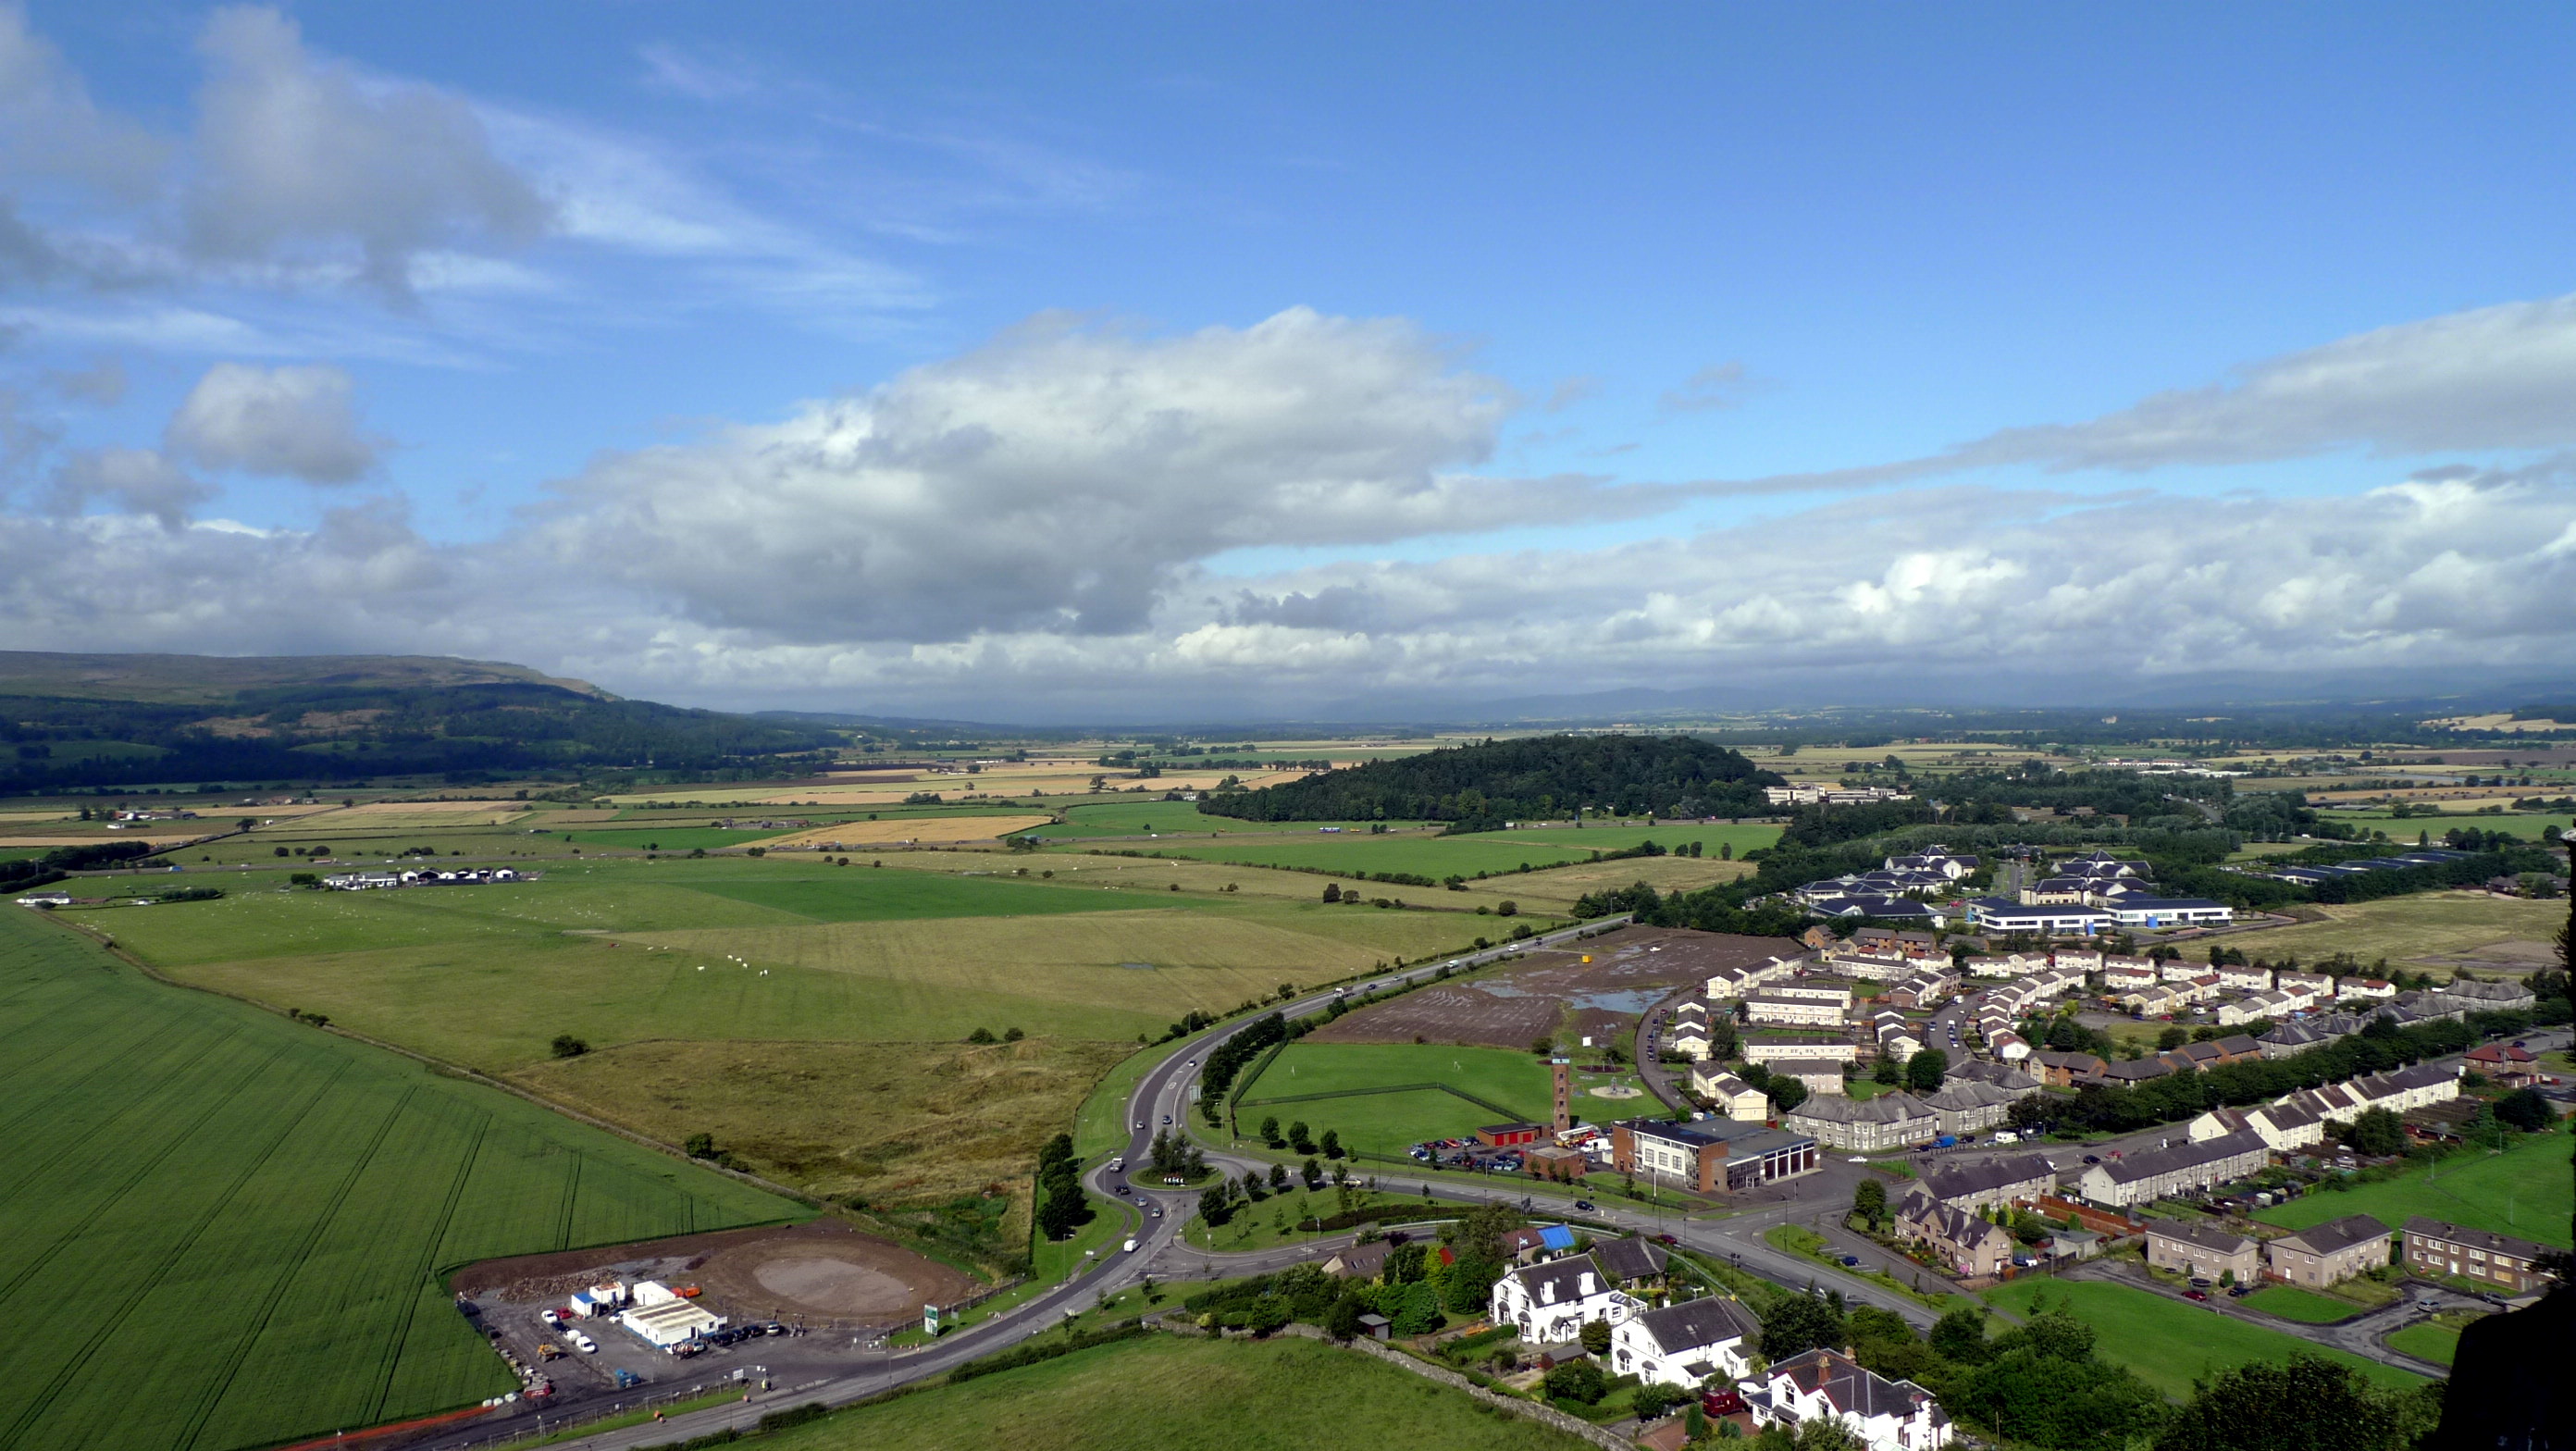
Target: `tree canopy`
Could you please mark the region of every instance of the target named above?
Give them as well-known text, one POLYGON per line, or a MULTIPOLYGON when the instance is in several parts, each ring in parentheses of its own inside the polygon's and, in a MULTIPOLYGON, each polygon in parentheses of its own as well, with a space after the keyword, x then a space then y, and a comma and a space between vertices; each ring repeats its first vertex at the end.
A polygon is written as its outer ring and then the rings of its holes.
POLYGON ((1433 820, 1451 823, 1451 830, 1496 829, 1507 820, 1573 815, 1589 807, 1629 816, 1744 816, 1767 809, 1760 787, 1784 781, 1732 750, 1690 736, 1556 735, 1483 742, 1340 769, 1258 790, 1210 792, 1200 799, 1201 812, 1250 820, 1433 820))

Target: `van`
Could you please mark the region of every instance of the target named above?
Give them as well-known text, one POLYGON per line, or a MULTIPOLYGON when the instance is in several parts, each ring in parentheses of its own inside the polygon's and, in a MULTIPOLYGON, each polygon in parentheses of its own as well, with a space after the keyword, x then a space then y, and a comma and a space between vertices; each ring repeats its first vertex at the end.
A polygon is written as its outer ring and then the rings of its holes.
POLYGON ((2012 1144, 2018 1142, 2019 1135, 2015 1131, 2006 1130, 1996 1132, 1992 1137, 1992 1142, 1996 1144, 2012 1144))
POLYGON ((1123 1241, 1122 1252, 1132 1253, 1138 1249, 1138 1240, 1131 1237, 1123 1241))

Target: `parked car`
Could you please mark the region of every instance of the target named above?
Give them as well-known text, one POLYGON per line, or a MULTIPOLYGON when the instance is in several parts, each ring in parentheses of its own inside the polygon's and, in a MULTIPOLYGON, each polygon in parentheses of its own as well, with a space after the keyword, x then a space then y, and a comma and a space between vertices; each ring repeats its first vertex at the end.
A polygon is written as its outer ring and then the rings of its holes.
POLYGON ((632 1371, 622 1368, 615 1368, 612 1373, 614 1385, 619 1389, 631 1389, 644 1383, 644 1378, 632 1371))
POLYGON ((2194 1289, 2185 1291, 2185 1298, 2194 1301, 2206 1301, 2210 1298, 2205 1291, 2194 1289))
POLYGON ((1847 1267, 1857 1267, 1860 1262, 1858 1256, 1846 1254, 1840 1258, 1840 1263, 1847 1267))
POLYGON ((2083 1157, 2083 1162, 2087 1164, 2097 1164, 2101 1162, 2101 1156, 2094 1154, 2088 1154, 2083 1157))
POLYGON ((583 1332, 576 1330, 569 1333, 568 1338, 575 1348, 585 1354, 595 1354, 598 1349, 597 1342, 583 1332))

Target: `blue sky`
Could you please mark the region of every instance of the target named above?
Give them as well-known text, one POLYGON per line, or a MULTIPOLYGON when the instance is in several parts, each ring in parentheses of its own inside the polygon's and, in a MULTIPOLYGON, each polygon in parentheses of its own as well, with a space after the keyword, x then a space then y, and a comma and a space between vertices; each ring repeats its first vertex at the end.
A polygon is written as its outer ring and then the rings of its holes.
POLYGON ((2575 18, 2562 8, 1534 7, 235 7, 34 4, 0 24, 0 310, 6 461, 0 647, 424 651, 512 658, 687 702, 1061 718, 1468 708, 1483 699, 1633 687, 1736 690, 1755 700, 2056 699, 2257 679, 2450 689, 2564 676, 2576 530, 2576 306, 2567 255, 2575 18))

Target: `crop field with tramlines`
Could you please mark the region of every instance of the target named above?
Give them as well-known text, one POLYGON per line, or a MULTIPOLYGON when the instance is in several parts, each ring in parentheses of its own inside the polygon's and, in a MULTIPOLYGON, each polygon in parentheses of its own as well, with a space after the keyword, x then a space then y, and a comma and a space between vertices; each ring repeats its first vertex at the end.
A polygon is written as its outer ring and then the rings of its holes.
POLYGON ((253 1446, 471 1403, 516 1386, 444 1290, 443 1273, 483 1258, 623 1241, 787 1218, 796 1206, 482 1088, 434 1075, 404 1059, 220 998, 155 984, 74 934, 13 908, 0 910, 0 1036, 11 1046, 0 1114, 0 1219, 9 1229, 0 1266, 0 1315, 13 1331, 0 1345, 0 1444, 15 1448, 229 1448, 253 1446))

